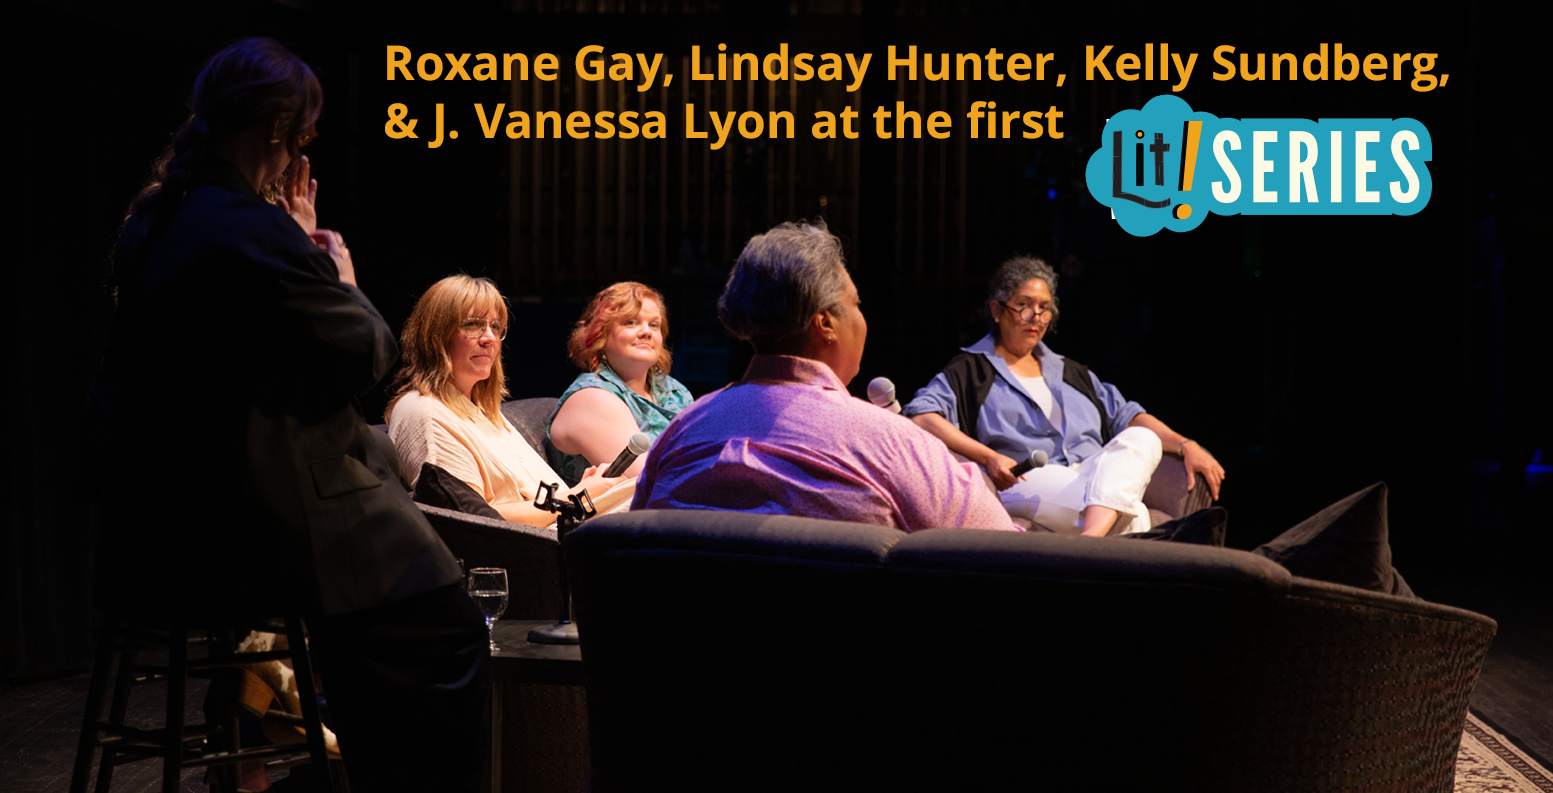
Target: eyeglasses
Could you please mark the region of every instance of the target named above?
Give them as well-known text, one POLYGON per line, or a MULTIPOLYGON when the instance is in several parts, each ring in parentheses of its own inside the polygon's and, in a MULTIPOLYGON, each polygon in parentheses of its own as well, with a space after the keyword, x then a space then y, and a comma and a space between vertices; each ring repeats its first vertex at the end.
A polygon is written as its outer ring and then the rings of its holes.
POLYGON ((1043 322, 1047 323, 1051 322, 1055 315, 1054 309, 1049 305, 1042 306, 1030 305, 1024 305, 1017 307, 1011 306, 1005 301, 998 301, 1003 308, 1014 313, 1021 323, 1032 323, 1038 318, 1043 322))
POLYGON ((500 341, 505 339, 508 329, 507 324, 499 320, 490 320, 471 318, 461 323, 458 327, 459 332, 467 339, 476 340, 482 338, 488 330, 500 341))

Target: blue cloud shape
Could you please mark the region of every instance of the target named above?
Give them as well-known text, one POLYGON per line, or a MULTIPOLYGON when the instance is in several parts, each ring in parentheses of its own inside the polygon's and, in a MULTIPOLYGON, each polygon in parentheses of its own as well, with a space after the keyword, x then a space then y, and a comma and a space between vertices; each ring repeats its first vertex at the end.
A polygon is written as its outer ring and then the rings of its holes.
POLYGON ((1161 94, 1140 109, 1120 112, 1107 121, 1100 147, 1087 162, 1086 181, 1096 200, 1112 209, 1121 228, 1137 236, 1149 236, 1164 228, 1179 232, 1196 228, 1209 214, 1360 215, 1412 215, 1425 208, 1432 192, 1432 178, 1425 163, 1432 159, 1432 141, 1426 128, 1414 119, 1225 119, 1193 110, 1182 98, 1161 94), (1190 122, 1200 122, 1194 142, 1190 122))
POLYGON ((1165 227, 1180 233, 1200 226, 1208 211, 1202 175, 1196 171, 1203 159, 1203 148, 1200 142, 1188 191, 1184 189, 1181 161, 1185 143, 1183 131, 1188 121, 1210 122, 1219 120, 1211 114, 1194 111, 1187 102, 1172 94, 1153 97, 1141 110, 1125 110, 1111 117, 1105 127, 1100 148, 1091 156, 1086 168, 1086 181, 1096 201, 1111 208, 1121 228, 1136 236, 1151 236, 1165 227), (1142 145, 1142 170, 1138 169, 1138 147, 1142 145), (1156 144, 1169 148, 1156 150, 1156 144))

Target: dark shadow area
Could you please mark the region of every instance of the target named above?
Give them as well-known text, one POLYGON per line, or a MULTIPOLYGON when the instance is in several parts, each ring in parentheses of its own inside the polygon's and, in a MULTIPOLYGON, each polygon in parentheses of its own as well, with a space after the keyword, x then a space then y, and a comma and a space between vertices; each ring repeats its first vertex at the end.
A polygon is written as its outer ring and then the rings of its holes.
MULTIPOLYGON (((743 3, 482 2, 459 11, 398 2, 28 2, 4 10, 15 163, 12 257, 4 278, 7 358, 14 404, 0 566, 0 680, 24 680, 86 668, 90 649, 94 519, 89 390, 112 321, 112 247, 125 209, 182 116, 191 78, 211 52, 241 35, 273 35, 317 68, 327 97, 318 141, 310 146, 322 223, 349 238, 364 291, 397 329, 424 287, 455 270, 493 277, 513 302, 515 317, 504 360, 514 398, 557 395, 574 376, 563 341, 589 295, 616 280, 643 280, 666 294, 678 377, 700 396, 742 373, 749 352, 721 331, 712 307, 746 238, 784 220, 823 216, 844 240, 872 332, 854 393, 882 374, 908 395, 984 331, 976 316, 987 276, 1005 256, 1032 252, 1059 266, 1063 318, 1050 343, 1213 451, 1225 466, 1230 545, 1249 549, 1352 491, 1386 480, 1396 565, 1424 598, 1478 610, 1502 622, 1475 705, 1546 759, 1549 653, 1548 580, 1553 433, 1548 407, 1549 166, 1524 115, 1539 107, 1531 24, 1493 3, 1436 16, 1327 2, 1300 5, 1300 13, 1249 12, 1164 19, 1152 3, 955 5, 924 0, 743 3), (1193 232, 1131 238, 1089 197, 1082 172, 1108 116, 1170 90, 1164 82, 1084 81, 1084 45, 1161 43, 1200 56, 1184 98, 1198 109, 1239 118, 1413 117, 1432 133, 1432 202, 1414 217, 1211 217, 1193 232), (1423 94, 1401 82, 1215 81, 1212 49, 1305 53, 1340 40, 1357 52, 1437 52, 1448 86, 1423 94), (977 99, 1007 108, 1060 109, 1062 138, 991 140, 878 140, 866 110, 898 101, 959 116, 977 99), (874 61, 858 94, 837 85, 687 80, 690 46, 712 53, 721 42, 732 52, 872 52, 874 61), (485 139, 471 113, 473 106, 594 112, 609 107, 665 112, 666 140, 485 139), (914 43, 931 52, 1054 52, 1067 83, 889 81, 885 48, 914 43), (385 81, 386 46, 429 52, 557 53, 561 80, 503 82, 385 81), (795 139, 733 138, 720 150, 683 136, 686 103, 704 110, 798 109, 795 139), (571 55, 589 43, 613 52, 666 52, 675 82, 649 91, 575 79, 571 55), (437 102, 463 133, 440 148, 384 135, 385 107, 406 102, 428 127, 437 102), (859 140, 814 141, 805 122, 813 108, 863 107, 859 140)), ((167 341, 199 356, 222 355, 222 306, 189 306, 188 334, 167 341)), ((144 471, 146 482, 176 501, 179 471, 144 471)), ((387 396, 375 391, 361 400, 369 421, 378 421, 387 396)), ((169 400, 223 399, 222 382, 196 394, 166 394, 169 400)))

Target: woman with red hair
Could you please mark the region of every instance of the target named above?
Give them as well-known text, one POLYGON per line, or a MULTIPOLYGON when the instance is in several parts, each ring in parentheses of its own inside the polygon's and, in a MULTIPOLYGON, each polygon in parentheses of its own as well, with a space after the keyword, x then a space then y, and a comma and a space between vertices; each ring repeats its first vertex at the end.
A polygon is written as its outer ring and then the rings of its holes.
MULTIPOLYGON (((656 440, 673 418, 694 400, 686 388, 669 375, 673 358, 664 344, 669 325, 661 293, 641 283, 621 281, 599 292, 585 309, 568 342, 569 357, 583 371, 560 397, 549 421, 550 465, 571 485, 591 466, 607 465, 619 455, 632 435, 641 431, 656 440)), ((643 455, 624 475, 635 477, 646 459, 643 455)))

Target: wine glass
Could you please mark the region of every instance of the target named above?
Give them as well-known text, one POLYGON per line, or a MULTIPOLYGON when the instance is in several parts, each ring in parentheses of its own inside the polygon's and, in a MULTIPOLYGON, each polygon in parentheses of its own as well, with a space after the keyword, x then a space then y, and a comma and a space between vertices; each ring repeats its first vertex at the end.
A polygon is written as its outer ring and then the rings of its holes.
POLYGON ((468 593, 485 616, 490 640, 490 649, 495 652, 498 648, 494 640, 494 622, 505 612, 508 602, 508 583, 506 570, 501 568, 474 568, 469 571, 468 584, 468 593))

